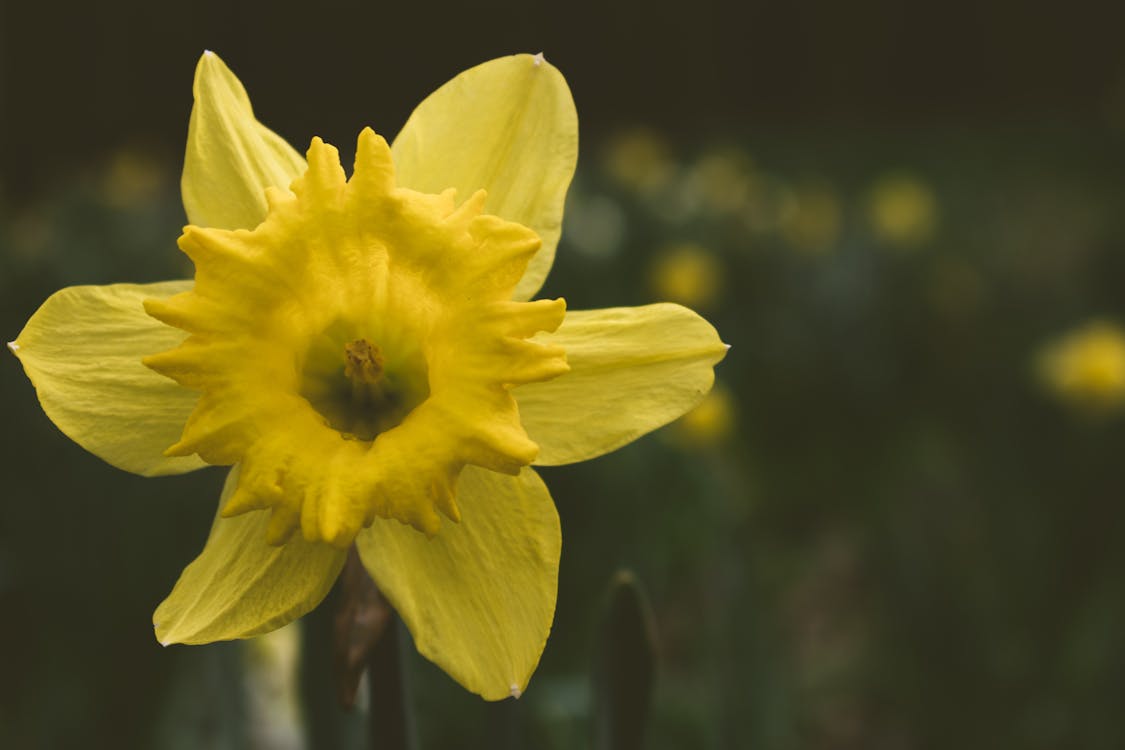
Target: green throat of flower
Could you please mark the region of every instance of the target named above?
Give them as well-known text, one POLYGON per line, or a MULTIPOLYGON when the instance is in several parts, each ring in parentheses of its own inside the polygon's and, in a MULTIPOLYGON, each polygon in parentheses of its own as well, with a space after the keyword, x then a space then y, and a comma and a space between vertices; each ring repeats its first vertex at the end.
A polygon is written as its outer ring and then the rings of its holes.
POLYGON ((425 401, 429 394, 428 375, 424 359, 419 354, 412 357, 398 357, 386 352, 368 338, 344 333, 347 326, 337 324, 313 341, 306 355, 299 392, 330 426, 347 439, 373 441, 378 435, 398 426, 412 410, 425 401))

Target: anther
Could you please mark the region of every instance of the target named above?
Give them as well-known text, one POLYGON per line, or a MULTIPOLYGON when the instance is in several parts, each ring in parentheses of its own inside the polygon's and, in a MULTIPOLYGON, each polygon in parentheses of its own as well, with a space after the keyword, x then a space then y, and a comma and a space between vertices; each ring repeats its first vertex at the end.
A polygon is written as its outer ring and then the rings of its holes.
POLYGON ((345 376, 354 383, 375 384, 382 378, 384 362, 383 356, 379 348, 367 340, 361 338, 346 344, 344 348, 346 357, 345 376))

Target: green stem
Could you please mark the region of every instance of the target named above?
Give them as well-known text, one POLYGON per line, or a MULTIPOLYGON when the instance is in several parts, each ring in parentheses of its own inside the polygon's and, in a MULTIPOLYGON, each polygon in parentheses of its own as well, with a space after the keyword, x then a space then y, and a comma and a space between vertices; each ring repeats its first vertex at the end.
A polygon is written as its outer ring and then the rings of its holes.
POLYGON ((370 725, 371 747, 375 750, 410 750, 405 684, 401 655, 398 617, 394 616, 370 653, 367 664, 369 688, 370 725))

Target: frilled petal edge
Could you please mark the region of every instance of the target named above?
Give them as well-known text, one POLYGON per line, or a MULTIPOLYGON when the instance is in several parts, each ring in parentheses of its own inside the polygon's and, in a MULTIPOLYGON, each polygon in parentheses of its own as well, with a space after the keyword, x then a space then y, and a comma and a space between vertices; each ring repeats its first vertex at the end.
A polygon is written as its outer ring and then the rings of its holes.
POLYGON ((459 200, 466 200, 481 188, 488 192, 485 211, 533 229, 543 242, 512 296, 519 301, 529 299, 538 291, 551 268, 560 234, 566 192, 575 171, 578 149, 578 122, 573 100, 563 75, 540 55, 521 54, 488 61, 463 72, 431 94, 417 107, 392 145, 400 185, 424 192, 439 193, 450 187, 457 188, 459 200))

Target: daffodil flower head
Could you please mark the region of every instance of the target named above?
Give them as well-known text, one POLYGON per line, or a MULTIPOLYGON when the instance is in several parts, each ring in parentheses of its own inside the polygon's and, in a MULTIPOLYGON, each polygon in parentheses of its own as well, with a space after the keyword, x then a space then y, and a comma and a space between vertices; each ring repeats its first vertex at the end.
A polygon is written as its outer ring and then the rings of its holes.
POLYGON ((540 56, 518 55, 487 62, 457 76, 421 103, 391 146, 369 129, 362 130, 350 179, 334 148, 314 138, 305 158, 255 119, 245 88, 215 54, 206 52, 197 66, 182 189, 189 224, 178 243, 195 265, 194 280, 62 289, 44 303, 10 347, 22 362, 46 413, 66 435, 116 467, 147 476, 187 472, 209 465, 231 466, 207 542, 153 616, 160 643, 206 643, 267 633, 305 614, 327 595, 353 543, 366 570, 409 628, 418 650, 467 688, 491 700, 521 694, 537 664, 553 620, 561 542, 558 513, 533 465, 561 465, 605 454, 682 415, 705 397, 726 349, 709 323, 677 304, 569 312, 562 299, 532 300, 551 266, 577 153, 577 118, 564 78, 540 56))
POLYGON ((309 170, 292 184, 292 195, 272 187, 265 192, 270 211, 254 231, 188 228, 178 243, 196 264, 195 288, 170 298, 145 302, 148 314, 191 334, 177 349, 145 358, 146 365, 203 394, 169 455, 198 455, 210 464, 241 465, 238 487, 222 511, 225 516, 270 508, 269 542, 282 543, 299 525, 306 539, 347 547, 377 517, 397 519, 431 535, 440 528, 439 511, 454 522, 461 518, 455 499, 456 480, 466 463, 513 475, 536 458, 539 449, 522 428, 512 387, 553 378, 567 371, 563 347, 528 340, 534 333, 558 330, 566 310, 562 300, 512 301, 511 296, 541 240, 527 227, 483 213, 486 195, 482 190, 458 206, 452 189, 435 196, 397 187, 390 147, 369 128, 360 135, 354 172, 347 180, 335 149, 315 138, 308 152, 309 170))

